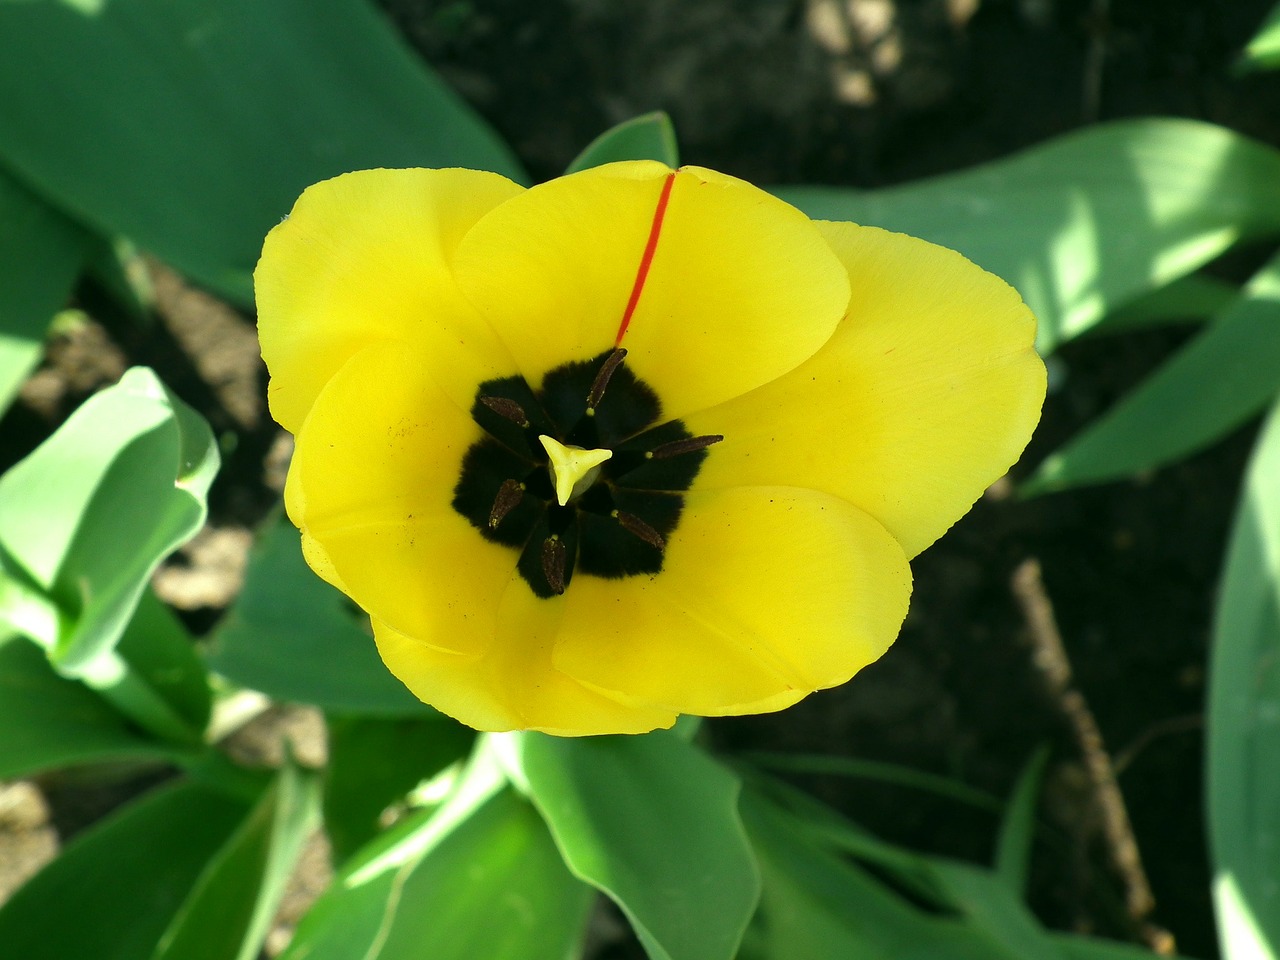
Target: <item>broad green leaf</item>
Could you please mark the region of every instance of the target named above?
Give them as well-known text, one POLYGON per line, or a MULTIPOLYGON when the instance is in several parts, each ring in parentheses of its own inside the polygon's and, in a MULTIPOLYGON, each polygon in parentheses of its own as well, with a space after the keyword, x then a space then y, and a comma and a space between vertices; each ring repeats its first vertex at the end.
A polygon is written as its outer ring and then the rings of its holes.
POLYGON ((1274 406, 1253 453, 1228 550, 1214 623, 1208 715, 1208 794, 1211 849, 1215 868, 1214 895, 1224 960, 1276 960, 1280 955, 1280 885, 1276 881, 1280 852, 1280 405, 1274 406))
POLYGON ((151 960, 159 940, 195 884, 202 871, 244 817, 247 808, 239 801, 197 783, 182 782, 160 787, 82 833, 0 909, 0 941, 5 955, 26 960, 62 960, 89 958, 96 960, 151 960))
POLYGON ((1238 64, 1241 70, 1265 70, 1280 67, 1280 4, 1276 4, 1271 10, 1255 35, 1248 43, 1238 64))
POLYGON ((319 818, 319 777, 286 762, 270 788, 227 843, 210 862, 180 912, 161 939, 154 960, 256 960, 302 846, 319 818))
POLYGON ((611 897, 628 917, 642 944, 654 960, 714 960, 733 957, 759 898, 760 879, 736 808, 741 782, 695 746, 664 730, 643 736, 560 738, 537 734, 501 735, 493 738, 546 821, 572 873, 611 897))
MULTIPOLYGON (((1051 938, 1067 960, 1152 960, 1157 955, 1144 947, 1083 936, 1073 936, 1061 934, 1050 934, 1051 938)), ((1165 960, 1180 960, 1180 956, 1164 954, 1165 960)))
POLYGON ((668 115, 661 111, 655 111, 623 122, 607 130, 591 142, 567 167, 566 174, 617 161, 628 160, 657 160, 673 168, 679 165, 678 147, 674 128, 668 115))
POLYGON ((563 960, 577 955, 592 893, 568 873, 538 814, 506 785, 501 773, 479 756, 452 796, 441 808, 412 815, 376 839, 350 862, 298 926, 294 939, 280 960, 477 960, 563 960))
POLYGON ((121 657, 146 688, 152 691, 193 730, 203 731, 209 722, 212 704, 208 673, 197 651, 192 637, 170 609, 162 603, 148 586, 140 596, 138 605, 121 638, 118 649, 121 657))
MULTIPOLYGON (((765 932, 780 914, 787 933, 777 935, 777 950, 759 953, 760 960, 806 960, 821 953, 793 951, 782 941, 813 942, 816 951, 824 944, 785 924, 845 930, 830 936, 839 944, 852 928, 860 937, 845 951, 832 951, 828 956, 873 957, 889 960, 944 960, 948 957, 988 957, 993 960, 1133 960, 1150 954, 1139 947, 1045 932, 1004 876, 954 860, 928 855, 887 844, 808 795, 764 779, 744 796, 744 816, 764 873, 761 924, 765 932), (860 867, 864 862, 893 878, 892 890, 860 867), (895 889, 913 892, 912 901, 899 900, 895 889), (827 910, 827 918, 813 918, 814 910, 827 910), (837 853, 851 856, 853 862, 835 857, 837 853), (785 800, 785 808, 767 796, 785 800)), ((1028 773, 1036 772, 1039 756, 1029 764, 1028 773)))
POLYGON ((890 872, 899 884, 939 909, 960 914, 970 928, 1010 957, 1035 957, 1039 960, 1062 960, 1062 955, 1007 884, 997 875, 957 861, 923 855, 886 843, 814 801, 809 801, 802 817, 809 834, 833 850, 842 852, 890 872))
POLYGON ((207 660, 211 668, 236 683, 261 691, 276 699, 317 705, 329 711, 374 715, 418 715, 434 713, 394 678, 381 663, 365 619, 342 594, 314 575, 302 557, 298 532, 282 515, 265 527, 249 558, 244 589, 213 637, 207 660))
POLYGON ((283 217, 306 185, 344 172, 370 167, 455 166, 489 169, 522 180, 518 162, 490 129, 409 50, 368 0, 0 0, 0 159, 35 189, 105 235, 129 237, 186 274, 245 305, 251 300, 251 274, 265 233, 283 217))
POLYGON ((760 941, 748 956, 770 960, 1027 960, 1021 956, 1003 951, 954 920, 921 910, 897 896, 863 869, 822 849, 792 817, 748 790, 742 801, 743 817, 764 877, 759 916, 755 919, 760 941))
POLYGON ((1034 957, 1038 960, 1066 960, 1066 954, 1039 924, 1004 879, 993 873, 961 863, 938 858, 930 858, 932 876, 956 909, 960 910, 968 925, 1001 946, 1012 957, 1034 957))
POLYGON ((218 465, 218 453, 208 426, 195 412, 174 397, 149 369, 133 368, 115 385, 88 399, 52 437, 0 479, 0 545, 49 597, 61 620, 57 633, 32 637, 48 645, 53 660, 64 672, 77 673, 118 642, 151 575, 161 559, 196 532, 205 520, 205 495, 218 465))
MULTIPOLYGON (((744 817, 766 879, 757 925, 768 948, 744 955, 744 960, 802 960, 831 956, 885 960, 977 960, 1137 960, 1153 955, 1140 947, 1051 933, 1043 929, 1000 875, 956 861, 919 854, 876 840, 856 826, 810 798, 799 805, 802 812, 787 811, 756 791, 748 791, 743 800, 744 817), (897 881, 891 889, 862 868, 858 861, 871 863, 897 881), (895 889, 909 888, 915 896, 912 901, 901 899, 895 889), (853 856, 853 862, 834 856, 839 851, 853 856)), ((792 799, 790 789, 780 795, 792 799)))
POLYGON ((1124 306, 1103 318, 1091 332, 1108 335, 1165 325, 1176 322, 1185 323, 1199 321, 1221 314, 1236 300, 1240 292, 1237 286, 1200 273, 1193 273, 1180 278, 1124 306))
POLYGON ((403 800, 410 790, 468 754, 474 740, 474 732, 441 715, 421 717, 328 716, 329 762, 324 775, 324 820, 337 863, 341 863, 380 831, 380 817, 390 805, 403 800))
POLYGON ((765 779, 757 779, 753 786, 784 806, 815 841, 830 849, 853 857, 890 873, 901 887, 912 892, 918 902, 928 904, 938 911, 946 911, 952 907, 931 873, 929 857, 887 843, 804 792, 785 784, 765 779))
POLYGON ((1025 893, 1035 828, 1035 812, 1049 753, 1048 747, 1041 747, 1032 757, 1023 770, 1011 796, 998 837, 994 868, 996 873, 1008 886, 1012 892, 1021 896, 1025 893))
POLYGON ((1223 128, 1188 120, 1133 120, 1091 127, 981 167, 903 186, 874 191, 816 187, 784 188, 775 192, 813 217, 854 221, 912 234, 958 250, 1016 287, 1041 321, 1039 345, 1045 351, 1088 330, 1108 313, 1200 267, 1240 240, 1280 231, 1280 152, 1223 128))
POLYGON ((849 824, 828 823, 810 825, 814 836, 841 851, 890 871, 902 885, 943 909, 959 913, 970 927, 1012 957, 1035 957, 1039 960, 1062 960, 1062 955, 1007 884, 995 874, 956 861, 926 856, 893 846, 869 835, 849 824))
POLYGON ((43 645, 59 672, 82 679, 143 727, 174 742, 198 742, 209 704, 201 669, 185 648, 185 634, 154 616, 144 619, 126 647, 117 648, 160 560, 200 529, 206 515, 206 493, 218 465, 218 452, 206 422, 169 392, 150 370, 134 367, 118 383, 90 398, 39 448, 0 478, 0 619, 43 645))
POLYGON ((1280 388, 1280 257, 1274 258, 1255 275, 1226 312, 1097 421, 1046 460, 1023 488, 1031 493, 1120 478, 1164 465, 1203 448, 1263 409, 1280 388))
POLYGON ((43 650, 21 636, 0 637, 0 740, 0 781, 78 764, 132 760, 162 760, 168 755, 164 745, 144 738, 127 725, 123 717, 101 698, 78 681, 59 676, 49 664, 43 650))
POLYGON ((0 413, 7 409, 24 381, 40 360, 47 329, 56 312, 64 305, 89 250, 90 236, 81 228, 0 170, 0 413))

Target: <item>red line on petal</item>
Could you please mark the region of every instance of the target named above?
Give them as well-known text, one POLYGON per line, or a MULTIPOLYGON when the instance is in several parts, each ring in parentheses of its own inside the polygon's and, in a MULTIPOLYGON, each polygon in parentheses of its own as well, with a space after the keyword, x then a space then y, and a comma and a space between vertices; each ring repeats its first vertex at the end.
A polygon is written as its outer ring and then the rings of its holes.
POLYGON ((656 207, 650 231, 633 286, 615 341, 615 346, 620 344, 628 328, 637 305, 655 254, 660 233, 676 175, 675 170, 667 175, 656 207))

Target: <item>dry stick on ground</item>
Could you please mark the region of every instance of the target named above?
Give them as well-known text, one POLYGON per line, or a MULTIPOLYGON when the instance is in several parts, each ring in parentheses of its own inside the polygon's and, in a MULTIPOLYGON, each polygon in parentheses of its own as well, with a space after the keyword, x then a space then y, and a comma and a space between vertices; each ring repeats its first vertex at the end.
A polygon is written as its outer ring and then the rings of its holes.
POLYGON ((1156 904, 1143 867, 1123 798, 1116 781, 1114 768, 1095 719, 1082 694, 1073 685, 1071 669, 1048 595, 1045 590, 1038 561, 1031 557, 1020 564, 1012 576, 1012 589, 1022 612, 1033 650, 1032 658, 1052 701, 1068 725, 1081 753, 1088 776, 1093 800, 1105 837, 1113 866, 1123 885, 1127 910, 1148 946, 1161 955, 1172 955, 1174 948, 1173 936, 1147 919, 1156 904))

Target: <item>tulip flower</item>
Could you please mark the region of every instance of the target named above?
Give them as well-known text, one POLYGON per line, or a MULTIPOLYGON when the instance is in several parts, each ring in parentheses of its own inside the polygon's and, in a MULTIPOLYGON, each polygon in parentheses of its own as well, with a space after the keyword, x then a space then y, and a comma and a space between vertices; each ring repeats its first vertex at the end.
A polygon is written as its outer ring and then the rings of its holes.
POLYGON ((367 611, 385 665, 422 700, 480 730, 534 729, 562 735, 638 732, 671 725, 679 714, 722 715, 774 711, 847 680, 891 646, 906 613, 911 586, 909 560, 943 534, 1019 456, 1040 415, 1046 372, 1033 347, 1035 320, 1012 288, 954 252, 920 240, 850 223, 817 222, 754 186, 712 171, 645 161, 610 164, 525 189, 495 174, 464 170, 374 170, 351 173, 309 187, 267 239, 255 279, 272 415, 297 438, 285 498, 311 567, 367 611))

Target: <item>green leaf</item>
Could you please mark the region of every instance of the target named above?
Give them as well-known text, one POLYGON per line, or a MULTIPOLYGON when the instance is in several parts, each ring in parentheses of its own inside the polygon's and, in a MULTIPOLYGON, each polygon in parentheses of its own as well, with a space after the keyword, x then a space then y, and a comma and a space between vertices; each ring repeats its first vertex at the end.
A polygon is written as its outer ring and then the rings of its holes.
POLYGON ((741 754, 742 758, 762 768, 794 772, 843 776, 885 783, 925 792, 984 810, 998 812, 1004 808, 997 797, 969 786, 956 779, 933 774, 902 765, 835 755, 752 751, 741 754))
POLYGON ((193 639, 171 610, 160 601, 148 586, 141 595, 137 609, 121 637, 118 649, 121 657, 145 688, 154 692, 192 730, 203 731, 211 718, 212 698, 208 673, 196 649, 193 639))
POLYGON ((493 170, 520 180, 524 175, 510 152, 484 123, 415 56, 367 0, 1 0, 0 22, 0 158, 35 189, 107 236, 125 235, 196 280, 245 305, 251 301, 251 274, 265 233, 287 213, 304 186, 347 171, 371 167, 460 166, 493 170))
POLYGON ((1280 230, 1280 152, 1223 128, 1188 120, 1132 120, 1092 127, 981 167, 908 185, 875 191, 798 186, 774 191, 813 217, 856 221, 918 236, 958 250, 1016 287, 1040 319, 1040 349, 1047 351, 1089 329, 1108 313, 1200 267, 1238 241, 1280 230))
POLYGON ((1276 4, 1271 10, 1259 28, 1258 32, 1248 43, 1237 65, 1238 69, 1243 72, 1273 69, 1280 66, 1280 4, 1276 4))
MULTIPOLYGON (((1152 960, 1157 955, 1143 947, 1082 936, 1072 936, 1061 934, 1049 934, 1067 960, 1152 960)), ((1167 960, 1186 960, 1180 955, 1164 955, 1167 960)))
MULTIPOLYGON (((807 912, 815 908, 797 899, 795 890, 785 894, 780 909, 769 886, 779 872, 786 875, 782 885, 805 885, 809 899, 822 899, 843 926, 855 928, 866 942, 876 944, 876 949, 847 956, 895 960, 952 957, 982 957, 997 960, 1123 960, 1152 954, 1134 947, 1104 941, 1051 934, 1042 928, 1002 876, 961 862, 921 854, 886 843, 796 789, 761 778, 753 784, 785 802, 789 810, 753 790, 744 795, 744 816, 764 869, 763 924, 767 931, 774 910, 807 912), (894 887, 911 891, 914 902, 900 902, 887 886, 878 894, 858 865, 837 860, 838 871, 830 863, 836 851, 868 863, 894 878, 894 887), (942 915, 956 918, 939 927, 936 946, 928 938, 922 946, 913 938, 934 936, 929 927, 942 915), (863 880, 856 883, 848 877, 850 869, 863 880), (915 903, 926 903, 930 910, 921 912, 915 903), (874 918, 864 929, 862 918, 874 918), (782 862, 769 865, 771 856, 782 862), (903 905, 910 909, 902 920, 903 905), (821 881, 807 873, 824 875, 821 881), (843 885, 844 894, 832 893, 843 885)), ((772 960, 791 957, 785 946, 767 956, 772 960)), ((808 953, 796 953, 796 960, 806 960, 808 953)))
POLYGON ((1166 325, 1171 323, 1200 321, 1222 313, 1235 302, 1240 292, 1237 286, 1200 273, 1193 273, 1180 278, 1124 306, 1102 319, 1092 332, 1107 335, 1166 325))
POLYGON ((118 642, 158 562, 197 531, 206 517, 205 495, 218 465, 218 453, 208 426, 196 413, 171 394, 148 368, 133 368, 115 385, 88 399, 52 437, 0 479, 0 545, 48 596, 63 621, 58 632, 33 632, 33 638, 50 646, 52 660, 65 672, 76 674, 118 642))
POLYGON ((1007 884, 995 874, 949 859, 926 856, 886 843, 810 799, 804 817, 805 825, 813 837, 829 847, 873 864, 891 873, 898 883, 938 909, 959 913, 970 927, 1011 958, 1035 957, 1039 960, 1062 960, 1062 955, 1007 884))
POLYGON ((196 783, 184 782, 160 787, 77 836, 59 855, 0 908, 0 943, 8 956, 27 958, 115 960, 151 960, 156 945, 209 861, 244 817, 246 806, 227 795, 196 783))
POLYGON ((133 368, 115 385, 91 397, 43 444, 0 479, 0 619, 45 646, 58 671, 86 681, 145 728, 175 741, 198 741, 209 706, 201 668, 182 647, 188 642, 172 624, 159 623, 157 614, 147 617, 125 647, 117 648, 160 560, 202 527, 206 513, 206 492, 218 466, 218 452, 206 422, 168 391, 150 369, 133 368), (140 657, 137 667, 129 662, 130 655, 140 657))
POLYGON ((1065 960, 1066 954, 1039 924, 1004 879, 992 873, 962 863, 930 857, 931 875, 955 907, 961 911, 969 925, 1005 949, 1011 957, 1034 957, 1038 960, 1065 960))
POLYGON ((759 876, 737 810, 740 781, 696 747, 666 731, 644 735, 565 739, 538 734, 503 735, 493 738, 549 826, 566 863, 575 875, 611 897, 629 918, 642 944, 654 960, 715 960, 734 956, 761 892, 759 876))
POLYGON ((1009 802, 998 837, 994 868, 996 873, 1008 886, 1011 891, 1020 896, 1025 894, 1035 828, 1035 811, 1044 773, 1049 757, 1049 748, 1043 745, 1035 753, 1022 771, 1009 802))
POLYGON ((269 789, 229 841, 210 862, 180 912, 161 939, 154 960, 255 960, 268 933, 287 881, 303 845, 318 820, 319 790, 318 777, 287 762, 269 789))
POLYGON ((329 761, 324 780, 324 818, 336 862, 341 863, 380 831, 380 816, 390 805, 403 800, 410 790, 466 756, 474 742, 474 732, 443 716, 389 718, 330 715, 327 719, 329 738, 329 761))
POLYGON ((372 842, 348 865, 299 925, 292 943, 279 960, 373 960, 561 960, 578 954, 592 891, 569 875, 538 814, 507 786, 500 772, 481 754, 441 809, 413 814, 372 842))
POLYGON ((630 160, 657 160, 673 168, 679 165, 678 147, 674 128, 668 115, 662 111, 655 111, 623 122, 609 129, 593 140, 567 167, 566 174, 617 161, 630 160))
POLYGON ((42 355, 46 331, 56 312, 63 307, 89 250, 90 237, 84 230, 0 170, 0 292, 0 402, 0 415, 5 411, 42 355))
POLYGON ((1208 794, 1211 849, 1215 868, 1214 893, 1223 956, 1228 960, 1276 960, 1280 955, 1280 886, 1276 884, 1277 854, 1280 844, 1280 407, 1274 406, 1254 451, 1233 528, 1215 614, 1208 713, 1208 794))
POLYGON ((1024 487, 1027 494, 1120 478, 1158 467, 1202 449, 1259 412, 1280 389, 1280 257, 1273 258, 1253 278, 1220 317, 1092 425, 1044 461, 1024 487))
POLYGON ((0 759, 0 781, 78 764, 132 760, 160 760, 169 753, 164 745, 140 736, 100 697, 78 681, 63 678, 54 671, 41 649, 21 636, 0 637, 0 759))
POLYGON ((759 956, 768 960, 988 960, 1022 960, 1026 958, 1003 951, 954 920, 921 910, 897 896, 863 869, 832 854, 811 838, 802 823, 749 790, 742 798, 742 812, 763 876, 763 892, 756 924, 760 932, 759 956))
POLYGON ((815 841, 834 851, 846 854, 889 872, 901 887, 910 891, 918 902, 929 904, 937 911, 952 909, 950 903, 932 875, 928 857, 885 842, 858 825, 848 820, 808 794, 786 784, 762 778, 756 780, 754 786, 784 806, 815 841))
POLYGON ((314 575, 302 557, 298 531, 282 515, 264 529, 249 558, 243 590, 214 636, 206 658, 211 668, 236 683, 261 691, 276 699, 317 705, 329 711, 373 715, 418 715, 435 713, 411 694, 382 664, 362 614, 363 627, 357 623, 358 610, 338 591, 314 575))

